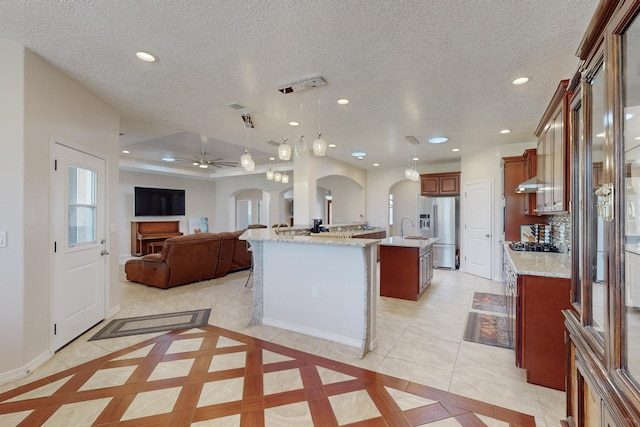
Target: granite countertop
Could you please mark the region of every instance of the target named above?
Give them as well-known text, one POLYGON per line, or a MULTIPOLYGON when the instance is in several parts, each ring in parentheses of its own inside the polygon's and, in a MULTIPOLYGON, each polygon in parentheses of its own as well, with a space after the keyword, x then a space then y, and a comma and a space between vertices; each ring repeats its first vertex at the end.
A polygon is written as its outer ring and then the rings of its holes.
POLYGON ((393 236, 381 240, 379 245, 390 246, 415 247, 418 248, 431 246, 435 243, 440 240, 439 238, 415 239, 408 238, 404 238, 399 236, 393 236))
POLYGON ((264 241, 279 242, 294 243, 311 244, 333 246, 352 246, 365 247, 379 243, 380 239, 349 238, 329 237, 320 237, 293 235, 289 234, 281 229, 280 234, 276 234, 275 229, 248 229, 238 238, 242 240, 255 241, 264 241))
POLYGON ((528 275, 543 276, 565 278, 571 278, 571 257, 569 253, 530 252, 522 251, 514 251, 508 247, 509 242, 504 243, 505 250, 515 270, 518 275, 528 275))

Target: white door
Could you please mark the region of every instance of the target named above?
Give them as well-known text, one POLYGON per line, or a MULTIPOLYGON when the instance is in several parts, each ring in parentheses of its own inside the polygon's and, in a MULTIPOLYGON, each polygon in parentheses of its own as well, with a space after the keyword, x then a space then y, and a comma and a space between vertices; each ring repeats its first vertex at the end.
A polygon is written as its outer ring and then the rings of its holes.
POLYGON ((53 147, 54 170, 52 176, 52 225, 54 237, 52 308, 53 351, 59 349, 105 318, 105 302, 107 251, 106 239, 105 196, 106 181, 105 160, 54 142, 53 147))
POLYGON ((465 199, 465 240, 464 255, 466 272, 475 275, 489 279, 492 279, 493 249, 492 227, 493 211, 493 193, 491 181, 483 181, 475 183, 465 184, 465 189, 464 193, 465 199))

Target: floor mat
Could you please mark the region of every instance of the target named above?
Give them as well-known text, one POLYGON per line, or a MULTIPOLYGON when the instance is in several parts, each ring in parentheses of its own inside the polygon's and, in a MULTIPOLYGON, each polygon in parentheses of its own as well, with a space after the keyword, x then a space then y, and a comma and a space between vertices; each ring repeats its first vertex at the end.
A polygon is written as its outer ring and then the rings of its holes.
POLYGON ((211 309, 202 309, 196 310, 152 315, 129 318, 115 319, 110 322, 101 330, 88 340, 89 341, 149 333, 161 332, 173 330, 187 329, 204 326, 208 323, 210 313, 211 309))
POLYGON ((505 316, 498 316, 490 314, 474 312, 469 312, 465 332, 463 338, 467 341, 505 348, 514 349, 513 340, 509 325, 509 319, 505 316))
POLYGON ((472 309, 507 314, 506 305, 506 297, 503 295, 495 294, 491 293, 475 292, 473 298, 472 309))

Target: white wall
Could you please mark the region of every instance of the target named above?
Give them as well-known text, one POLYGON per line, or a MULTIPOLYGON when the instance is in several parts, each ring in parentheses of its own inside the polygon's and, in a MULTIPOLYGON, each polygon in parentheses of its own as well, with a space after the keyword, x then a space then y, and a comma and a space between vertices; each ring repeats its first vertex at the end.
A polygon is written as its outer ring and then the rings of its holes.
MULTIPOLYGON (((2 40, 0 47, 3 65, 0 75, 3 96, 0 103, 5 111, 3 119, 16 120, 6 127, 2 127, 9 151, 13 156, 2 156, 14 164, 2 168, 3 179, 13 187, 6 194, 11 203, 6 218, 10 245, 6 252, 11 263, 2 275, 16 281, 10 285, 15 292, 7 292, 7 300, 4 294, 2 300, 12 306, 9 310, 2 310, 1 316, 12 314, 6 325, 11 325, 10 336, 2 336, 3 351, 0 361, 0 381, 20 375, 27 369, 32 369, 50 356, 51 326, 51 266, 52 230, 49 195, 52 164, 50 152, 53 139, 58 138, 82 147, 105 158, 107 167, 107 221, 117 228, 118 157, 119 149, 119 115, 105 104, 34 53, 2 40), (23 136, 17 128, 25 129, 23 136), (20 213, 23 220, 17 220, 20 213)), ((107 314, 118 309, 117 289, 118 269, 117 255, 118 237, 117 231, 108 235, 108 247, 115 256, 110 257, 107 272, 107 314)), ((3 190, 3 207, 5 194, 3 190)))
MULTIPOLYGON (((492 234, 493 260, 492 274, 493 280, 501 281, 502 270, 501 247, 503 236, 503 215, 502 208, 504 204, 503 197, 503 169, 501 165, 501 157, 520 155, 527 149, 536 147, 536 143, 532 142, 497 146, 490 149, 463 155, 461 164, 462 170, 460 188, 463 193, 465 184, 483 180, 491 180, 493 184, 494 198, 493 203, 494 213, 493 230, 492 234)), ((464 258, 464 223, 466 208, 464 194, 460 196, 460 213, 461 233, 460 237, 461 251, 460 269, 465 272, 466 268, 464 258)))
MULTIPOLYGON (((364 187, 360 186, 357 182, 343 176, 329 175, 317 180, 317 188, 322 188, 331 191, 333 197, 332 202, 332 213, 331 224, 347 224, 361 221, 360 215, 365 215, 365 200, 366 200, 364 187)), ((321 206, 321 213, 326 214, 326 201, 325 194, 321 192, 317 196, 318 202, 321 206)), ((326 218, 326 215, 322 215, 318 218, 326 218)))
POLYGON ((216 184, 214 181, 185 178, 176 176, 128 171, 120 171, 120 182, 118 196, 118 225, 120 232, 120 244, 119 249, 121 262, 131 255, 131 221, 161 221, 176 220, 180 221, 180 231, 188 235, 188 218, 193 217, 207 217, 209 224, 209 231, 229 231, 229 229, 213 230, 211 225, 215 223, 216 210, 215 205, 216 184), (185 189, 185 216, 153 217, 134 217, 134 186, 160 188, 185 189))
MULTIPOLYGON (((388 196, 390 188, 397 183, 405 180, 405 167, 400 168, 373 168, 368 170, 366 184, 366 219, 370 225, 380 227, 388 227, 388 196)), ((418 166, 418 172, 422 174, 461 171, 461 167, 460 163, 449 163, 437 165, 426 165, 418 166)))
POLYGON ((0 156, 0 192, 2 199, 0 206, 0 230, 7 232, 8 247, 0 249, 0 270, 2 274, 2 296, 0 300, 0 324, 4 325, 0 330, 0 340, 4 348, 0 353, 0 384, 3 374, 16 369, 24 365, 24 325, 26 318, 24 291, 24 231, 25 227, 24 210, 29 207, 24 204, 24 176, 26 172, 24 149, 24 47, 0 38, 0 94, 0 141, 2 141, 2 156, 0 156))
POLYGON ((396 183, 389 189, 389 193, 394 195, 394 211, 393 226, 389 226, 389 234, 399 236, 401 233, 401 221, 403 217, 408 216, 413 220, 414 228, 409 221, 405 221, 405 225, 404 229, 405 235, 413 235, 418 234, 416 229, 417 223, 417 197, 420 192, 420 182, 405 180, 396 183))

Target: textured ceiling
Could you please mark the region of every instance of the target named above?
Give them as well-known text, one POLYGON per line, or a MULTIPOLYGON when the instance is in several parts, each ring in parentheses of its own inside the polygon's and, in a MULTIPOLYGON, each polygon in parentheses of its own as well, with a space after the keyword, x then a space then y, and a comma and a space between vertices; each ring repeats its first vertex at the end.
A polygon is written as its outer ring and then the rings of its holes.
POLYGON ((405 135, 414 135, 420 142, 416 150, 421 164, 457 161, 461 153, 470 153, 493 145, 534 141, 532 134, 560 80, 569 78, 579 63, 575 53, 597 4, 597 0, 480 0, 384 1, 380 0, 256 1, 140 1, 2 1, 0 37, 22 44, 46 59, 105 101, 121 114, 121 146, 132 151, 124 162, 136 166, 170 151, 179 156, 191 156, 201 153, 200 135, 207 135, 207 153, 236 161, 247 147, 260 167, 276 149, 264 141, 286 138, 293 144, 301 133, 309 144, 321 127, 328 142, 338 144, 328 155, 363 168, 406 166, 409 153, 405 135), (312 76, 324 76, 328 85, 286 95, 277 92, 279 87, 312 76), (250 110, 256 128, 246 129, 238 111, 226 106, 235 101, 250 110), (135 50, 146 50, 160 57, 153 65, 135 59, 135 50), (449 142, 436 146, 425 142, 429 136, 448 135, 449 142), (364 160, 355 160, 348 154, 356 149, 370 153, 364 160), (510 81, 525 74, 531 81, 516 87, 510 81), (297 129, 284 124, 295 117, 301 124, 297 129), (345 96, 352 102, 342 107, 335 101, 345 96), (504 127, 512 130, 507 136, 499 133, 504 127))

